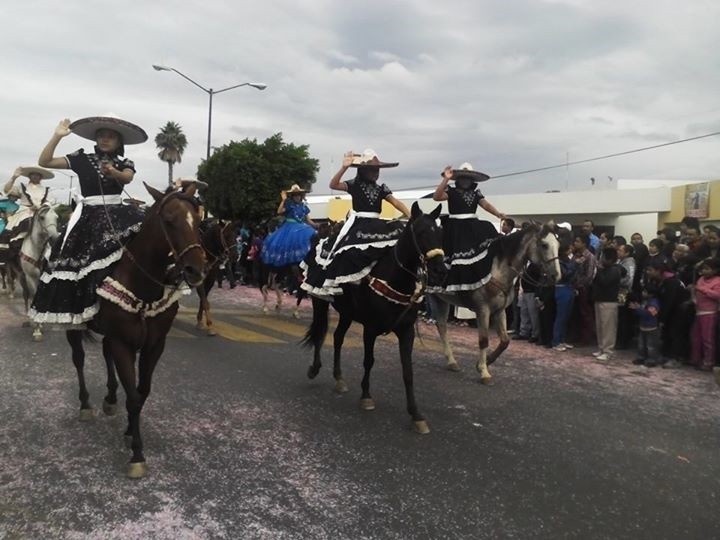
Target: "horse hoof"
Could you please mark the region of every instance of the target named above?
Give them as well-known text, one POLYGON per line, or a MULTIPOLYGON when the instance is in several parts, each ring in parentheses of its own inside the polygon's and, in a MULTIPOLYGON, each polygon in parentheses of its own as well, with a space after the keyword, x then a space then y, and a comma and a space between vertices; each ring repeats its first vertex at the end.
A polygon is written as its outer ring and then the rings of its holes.
POLYGON ((453 372, 459 372, 462 370, 457 362, 451 362, 453 363, 449 363, 446 365, 446 369, 453 372))
POLYGON ((147 472, 147 466, 145 462, 132 462, 128 464, 127 475, 128 479, 140 479, 146 476, 147 472))
POLYGON ((217 334, 214 330, 210 329, 208 329, 206 335, 209 337, 213 337, 217 336, 217 334))
POLYGON ((124 445, 127 449, 131 449, 132 445, 133 437, 130 435, 124 435, 123 437, 124 445))
POLYGON ((201 330, 205 329, 205 324, 199 321, 196 324, 196 329, 201 330))
POLYGON ((308 368, 307 372, 307 376, 309 379, 313 379, 318 375, 321 366, 316 366, 312 363, 308 368))
POLYGON ((419 421, 415 421, 414 424, 414 430, 419 434, 425 435, 426 434, 430 433, 430 430, 428 425, 426 421, 425 420, 421 420, 419 421))
POLYGON ((43 341, 43 335, 41 334, 33 334, 32 338, 34 342, 39 342, 43 341))
POLYGON ((83 422, 87 422, 93 420, 96 416, 96 412, 94 409, 90 408, 88 409, 81 409, 79 413, 79 421, 83 422))
POLYGON ((299 319, 300 317, 299 313, 297 310, 293 312, 293 316, 295 319, 299 319))
POLYGON ((493 385, 493 382, 492 377, 488 376, 486 377, 481 377, 481 382, 483 385, 487 385, 489 386, 493 385))
POLYGON ((342 394, 348 392, 348 388, 346 383, 341 379, 337 380, 336 381, 335 388, 335 392, 339 394, 342 394))
POLYGON ((282 310, 281 309, 281 304, 276 304, 275 306, 275 310, 278 311, 282 310))
POLYGON ((114 404, 108 403, 108 402, 104 400, 102 406, 103 413, 107 416, 113 416, 117 414, 118 405, 116 403, 114 404))
POLYGON ((268 310, 267 306, 263 306, 263 309, 262 310, 264 314, 267 314, 269 312, 269 308, 268 310))
POLYGON ((370 411, 375 410, 375 404, 373 399, 371 398, 365 398, 360 400, 360 408, 366 411, 370 411))
POLYGON ((30 321, 25 321, 22 323, 22 327, 24 328, 26 328, 30 327, 30 321))

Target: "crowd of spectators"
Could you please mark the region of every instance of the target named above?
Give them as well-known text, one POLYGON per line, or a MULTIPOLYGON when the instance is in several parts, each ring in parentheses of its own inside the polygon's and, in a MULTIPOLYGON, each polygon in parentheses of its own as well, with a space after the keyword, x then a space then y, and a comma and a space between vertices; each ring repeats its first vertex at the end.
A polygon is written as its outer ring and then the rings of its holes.
MULTIPOLYGON (((720 305, 720 230, 712 224, 701 228, 697 218, 685 217, 677 230, 667 226, 646 244, 640 233, 633 233, 629 244, 623 236, 595 235, 593 221, 585 221, 582 227, 561 229, 559 233, 561 276, 557 283, 533 286, 530 280, 521 279, 518 293, 519 321, 515 321, 515 339, 528 341, 562 352, 575 347, 594 346, 593 356, 602 362, 614 357, 617 350, 634 348, 638 351, 632 363, 649 367, 676 368, 687 365, 703 371, 714 371, 716 378, 720 379, 718 312, 720 305)), ((540 269, 529 263, 525 273, 530 276, 539 274, 540 269)))

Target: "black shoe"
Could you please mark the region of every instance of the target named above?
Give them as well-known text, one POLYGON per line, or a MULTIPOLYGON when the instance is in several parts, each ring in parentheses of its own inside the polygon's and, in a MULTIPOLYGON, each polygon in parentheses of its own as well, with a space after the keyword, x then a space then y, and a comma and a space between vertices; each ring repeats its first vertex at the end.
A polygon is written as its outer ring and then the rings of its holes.
POLYGON ((514 340, 528 340, 528 337, 524 336, 517 334, 519 335, 515 335, 511 338, 514 340))
POLYGON ((632 362, 632 364, 637 365, 641 365, 645 364, 646 360, 647 359, 640 357, 636 357, 632 362))
POLYGON ((649 368, 652 368, 657 366, 658 364, 658 362, 652 359, 649 359, 645 361, 644 365, 649 368))
POLYGON ((530 337, 528 340, 529 343, 536 343, 538 342, 538 338, 534 337, 530 337))

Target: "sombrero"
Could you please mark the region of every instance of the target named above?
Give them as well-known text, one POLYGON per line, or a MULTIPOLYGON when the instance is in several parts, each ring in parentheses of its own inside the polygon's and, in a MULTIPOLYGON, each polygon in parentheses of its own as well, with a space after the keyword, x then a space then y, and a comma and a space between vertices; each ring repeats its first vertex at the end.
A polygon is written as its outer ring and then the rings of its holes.
POLYGON ((50 171, 40 167, 34 166, 28 166, 24 167, 20 167, 22 175, 29 178, 29 174, 36 173, 41 175, 42 179, 50 179, 55 177, 54 173, 50 171))
POLYGON ((373 149, 367 149, 361 154, 354 154, 351 167, 370 167, 387 168, 399 166, 398 162, 381 162, 373 149))
POLYGON ((465 162, 457 169, 453 169, 453 180, 457 180, 459 178, 468 178, 475 182, 483 182, 488 180, 490 176, 484 173, 477 171, 475 171, 470 163, 465 162))
POLYGON ((70 124, 69 128, 73 133, 89 140, 96 141, 96 134, 99 129, 108 129, 119 133, 122 137, 123 144, 128 145, 143 143, 148 139, 147 133, 137 125, 121 119, 111 114, 103 116, 88 117, 77 120, 70 124))
POLYGON ((187 177, 177 178, 174 181, 175 185, 181 188, 183 191, 191 185, 196 185, 198 189, 202 188, 206 188, 209 186, 206 182, 199 180, 195 178, 187 177))
POLYGON ((299 194, 305 194, 306 190, 302 189, 298 184, 293 184, 290 189, 290 190, 286 191, 286 194, 292 196, 290 195, 299 194))
POLYGON ((140 207, 147 204, 146 203, 146 202, 142 200, 133 198, 125 198, 124 200, 123 198, 123 203, 136 206, 136 207, 140 207))

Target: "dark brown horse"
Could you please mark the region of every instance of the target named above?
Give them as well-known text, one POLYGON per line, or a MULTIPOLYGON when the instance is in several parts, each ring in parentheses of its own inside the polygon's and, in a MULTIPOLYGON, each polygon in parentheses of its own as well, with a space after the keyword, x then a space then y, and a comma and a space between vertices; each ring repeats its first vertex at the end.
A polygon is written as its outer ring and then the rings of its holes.
MULTIPOLYGON (((336 380, 336 390, 340 392, 346 391, 340 366, 340 354, 345 334, 354 320, 363 324, 364 360, 364 375, 361 385, 362 391, 360 405, 365 410, 373 410, 375 405, 370 393, 370 375, 374 362, 374 345, 378 336, 392 332, 398 337, 399 349, 406 394, 407 411, 411 415, 416 431, 423 434, 428 433, 429 429, 415 402, 412 359, 418 305, 426 272, 435 273, 433 281, 441 281, 446 270, 443 262, 442 231, 435 223, 442 207, 438 206, 431 214, 423 214, 416 202, 412 208, 412 216, 395 246, 384 255, 373 268, 369 276, 359 285, 343 285, 343 294, 332 299, 333 306, 339 314, 339 320, 335 334, 334 376, 336 380)), ((314 348, 314 357, 306 375, 311 379, 317 376, 321 367, 320 353, 328 328, 329 301, 313 297, 313 320, 303 341, 303 345, 314 348)))
MULTIPOLYGON (((100 298, 100 311, 87 327, 103 335, 103 354, 106 362, 108 377, 107 383, 108 393, 103 402, 103 411, 108 415, 116 414, 117 406, 117 387, 116 370, 126 394, 128 425, 125 436, 133 451, 127 472, 129 478, 142 478, 147 472, 140 431, 140 416, 142 408, 150 392, 153 372, 164 349, 166 338, 177 312, 181 284, 184 280, 191 286, 198 286, 204 278, 205 258, 200 242, 198 228, 200 221, 197 202, 193 197, 195 187, 189 188, 186 193, 174 191, 164 194, 146 185, 156 203, 149 209, 137 235, 125 246, 123 255, 111 275, 97 291, 100 298), (168 275, 168 267, 172 265, 172 273, 168 275), (136 371, 136 358, 139 351, 139 358, 136 371)), ((88 420, 94 416, 84 378, 84 356, 82 330, 71 330, 66 332, 80 386, 80 420, 88 420)))
POLYGON ((197 328, 206 330, 208 336, 215 336, 216 334, 212 327, 212 321, 210 315, 210 306, 207 298, 210 291, 216 282, 221 262, 231 259, 237 259, 236 232, 238 222, 225 222, 221 220, 209 222, 201 234, 201 242, 207 260, 206 275, 202 285, 195 287, 200 301, 197 316, 197 328))

